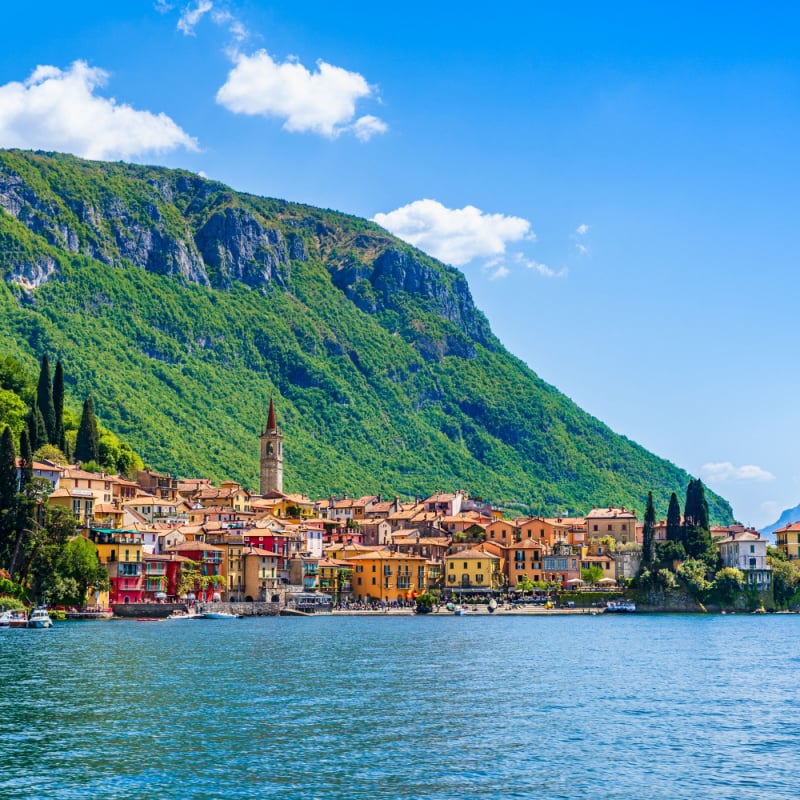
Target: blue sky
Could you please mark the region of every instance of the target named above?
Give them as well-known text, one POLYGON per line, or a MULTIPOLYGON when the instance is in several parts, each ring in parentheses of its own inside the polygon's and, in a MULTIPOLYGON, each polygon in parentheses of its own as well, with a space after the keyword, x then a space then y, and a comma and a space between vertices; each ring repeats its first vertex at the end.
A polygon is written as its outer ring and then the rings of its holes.
POLYGON ((740 521, 763 526, 800 501, 800 463, 794 458, 800 371, 796 368, 795 299, 798 293, 796 223, 799 203, 800 53, 796 40, 800 11, 789 3, 504 3, 479 11, 457 3, 406 2, 401 6, 352 3, 142 0, 116 3, 15 3, 4 9, 5 46, 0 51, 0 144, 184 167, 246 191, 333 208, 376 220, 466 272, 476 301, 508 348, 575 401, 615 429, 692 472, 731 500, 740 521))

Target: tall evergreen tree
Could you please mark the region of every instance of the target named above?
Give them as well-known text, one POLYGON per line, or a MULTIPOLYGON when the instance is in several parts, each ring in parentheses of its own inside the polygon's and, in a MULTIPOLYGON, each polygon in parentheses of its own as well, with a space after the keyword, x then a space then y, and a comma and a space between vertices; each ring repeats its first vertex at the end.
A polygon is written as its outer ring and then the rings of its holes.
POLYGON ((25 427, 21 433, 20 438, 20 456, 21 468, 20 491, 24 491, 31 483, 34 477, 33 464, 33 456, 27 427, 25 427))
POLYGON ((46 427, 44 419, 38 406, 35 402, 26 418, 31 448, 34 452, 44 445, 48 443, 46 427))
POLYGON ((649 491, 643 526, 643 542, 642 565, 649 568, 655 561, 655 530, 656 514, 653 501, 652 491, 649 491))
POLYGON ((63 422, 64 400, 65 389, 64 388, 64 374, 62 362, 58 359, 56 366, 53 381, 53 387, 52 392, 55 420, 55 440, 53 443, 64 453, 66 447, 64 426, 63 422))
POLYGON ((36 403, 42 414, 47 432, 47 443, 56 444, 56 418, 53 397, 53 392, 48 358, 45 353, 42 358, 37 390, 37 394, 36 403))
POLYGON ((687 491, 687 496, 684 511, 684 545, 687 555, 692 558, 703 558, 709 561, 713 561, 713 544, 710 532, 708 506, 705 497, 705 487, 700 479, 690 481, 687 491))
POLYGON ((84 463, 90 461, 99 462, 99 438, 96 418, 94 412, 93 398, 89 395, 84 402, 82 414, 77 434, 74 456, 76 460, 84 463))
POLYGON ((681 519, 681 511, 679 502, 676 493, 673 492, 670 498, 666 522, 666 539, 669 541, 674 541, 678 542, 683 541, 681 519))
POLYGON ((16 518, 17 478, 16 457, 13 434, 7 425, 0 436, 0 567, 8 567, 16 540, 16 518))

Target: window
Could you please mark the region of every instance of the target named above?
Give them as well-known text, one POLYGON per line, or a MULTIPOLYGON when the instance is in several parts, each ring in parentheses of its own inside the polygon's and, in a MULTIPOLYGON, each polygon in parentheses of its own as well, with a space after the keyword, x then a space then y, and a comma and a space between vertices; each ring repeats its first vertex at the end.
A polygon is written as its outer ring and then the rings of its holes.
POLYGON ((597 532, 598 530, 598 526, 599 525, 595 524, 593 526, 593 531, 597 532))
POLYGON ((621 527, 622 530, 625 531, 627 530, 627 524, 625 523, 623 523, 621 527))
POLYGON ((752 543, 750 546, 750 553, 754 553, 755 551, 755 547, 752 543))
POLYGON ((372 585, 376 585, 376 578, 374 577, 372 577, 372 585))
POLYGON ((483 575, 481 574, 477 574, 476 577, 476 583, 481 584, 483 583, 483 575))
POLYGON ((609 523, 607 527, 608 531, 612 531, 613 529, 612 524, 609 523))

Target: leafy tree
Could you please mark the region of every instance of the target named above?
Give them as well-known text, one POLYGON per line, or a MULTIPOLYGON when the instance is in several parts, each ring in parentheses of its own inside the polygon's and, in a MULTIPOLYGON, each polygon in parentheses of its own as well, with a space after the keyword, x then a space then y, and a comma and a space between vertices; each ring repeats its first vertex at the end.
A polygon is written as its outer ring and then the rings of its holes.
POLYGON ((0 427, 7 425, 12 431, 15 436, 19 436, 25 424, 26 410, 25 404, 22 400, 15 392, 6 389, 0 388, 0 427))
POLYGON ((34 457, 37 460, 47 460, 59 464, 66 464, 68 461, 66 454, 60 449, 54 445, 46 444, 35 450, 34 457))
POLYGON ((746 585, 745 577, 741 570, 730 567, 721 568, 715 575, 713 587, 713 593, 715 597, 723 603, 730 605, 742 591, 746 585))
POLYGON ((687 559, 687 555, 685 549, 682 543, 678 541, 667 541, 656 543, 656 549, 658 564, 665 568, 672 569, 675 562, 681 562, 687 559))
POLYGON ((589 567, 581 570, 581 577, 584 581, 586 583, 590 585, 594 585, 603 578, 603 571, 601 567, 597 565, 593 565, 589 567))
POLYGON ((676 573, 677 577, 683 584, 694 598, 701 601, 705 599, 708 591, 713 584, 706 577, 708 567, 705 562, 693 559, 688 559, 679 566, 676 573))
POLYGON ((681 511, 677 495, 673 492, 670 498, 666 522, 666 541, 683 542, 683 534, 681 518, 681 511))
POLYGON ((521 576, 515 586, 513 591, 520 592, 524 595, 525 593, 533 591, 534 587, 534 584, 532 580, 526 576, 521 576))
POLYGON ((78 430, 74 455, 76 460, 81 462, 100 461, 98 428, 94 410, 93 398, 89 395, 84 402, 82 414, 78 430))
POLYGON ((643 527, 643 539, 642 562, 643 566, 648 567, 654 563, 656 551, 655 548, 655 529, 656 515, 653 500, 653 495, 651 490, 648 495, 643 527))
POLYGON ((38 383, 37 387, 36 404, 41 412, 44 420, 47 437, 47 441, 52 444, 56 444, 56 415, 54 405, 52 384, 48 358, 45 353, 42 358, 38 383))
POLYGON ((55 440, 51 443, 59 448, 62 452, 66 452, 66 444, 64 424, 64 400, 65 396, 64 379, 64 372, 61 360, 59 359, 56 365, 53 381, 53 388, 52 392, 55 420, 55 440))
POLYGON ((179 598, 183 597, 198 588, 201 580, 200 563, 194 560, 188 558, 181 563, 176 588, 176 593, 179 598))
POLYGON ((22 364, 14 358, 10 356, 0 357, 0 388, 13 392, 24 401, 31 400, 33 396, 32 387, 29 375, 22 364))
POLYGON ((91 541, 80 535, 69 540, 62 550, 56 564, 55 570, 57 577, 61 579, 61 586, 50 595, 58 602, 69 605, 85 605, 89 590, 103 591, 108 589, 110 584, 106 567, 100 564, 96 547, 91 541))
POLYGON ((767 563, 772 567, 772 576, 773 596, 776 604, 782 608, 786 608, 799 602, 800 584, 800 566, 796 562, 788 561, 784 553, 776 548, 768 547, 767 563))
POLYGON ((32 596, 40 601, 47 597, 59 595, 65 591, 57 566, 62 551, 67 542, 76 535, 76 523, 71 513, 60 507, 45 507, 45 517, 44 524, 35 524, 30 528, 25 550, 25 559, 19 574, 21 578, 26 578, 30 586, 32 596))

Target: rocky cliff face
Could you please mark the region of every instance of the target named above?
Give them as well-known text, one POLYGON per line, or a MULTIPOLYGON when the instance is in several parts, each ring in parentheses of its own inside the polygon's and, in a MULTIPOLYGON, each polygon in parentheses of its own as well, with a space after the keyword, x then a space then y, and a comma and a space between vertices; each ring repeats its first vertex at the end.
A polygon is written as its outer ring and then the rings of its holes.
MULTIPOLYGON (((215 288, 229 288, 234 280, 258 288, 272 281, 283 282, 291 258, 303 261, 308 257, 302 239, 294 233, 286 240, 280 229, 271 227, 249 210, 234 206, 208 212, 206 204, 220 190, 220 185, 181 173, 166 172, 162 180, 142 181, 140 192, 131 197, 105 190, 70 196, 59 182, 60 174, 27 175, 19 172, 0 153, 0 207, 54 247, 93 258, 112 266, 127 262, 152 272, 215 288)), ((7 277, 28 288, 38 286, 57 273, 57 263, 51 259, 47 264, 6 257, 7 277)))
MULTIPOLYGON (((222 185, 187 173, 165 170, 154 171, 127 165, 108 165, 103 169, 119 171, 112 181, 99 181, 93 175, 81 186, 70 185, 75 177, 50 168, 37 171, 36 154, 26 154, 22 161, 0 152, 0 207, 55 248, 93 258, 114 267, 127 262, 154 273, 205 286, 228 290, 235 281, 260 290, 272 283, 289 289, 292 262, 306 262, 312 247, 329 269, 334 285, 364 312, 405 311, 408 296, 424 302, 425 308, 450 323, 449 329, 431 330, 429 325, 410 332, 424 358, 433 359, 448 355, 474 358, 476 342, 492 348, 497 344, 483 315, 476 309, 464 275, 401 244, 375 225, 343 244, 339 228, 321 222, 311 209, 306 217, 274 218, 264 214, 258 199, 236 194, 222 185)), ((30 291, 57 275, 60 267, 54 257, 7 252, 3 264, 5 277, 30 291)))

